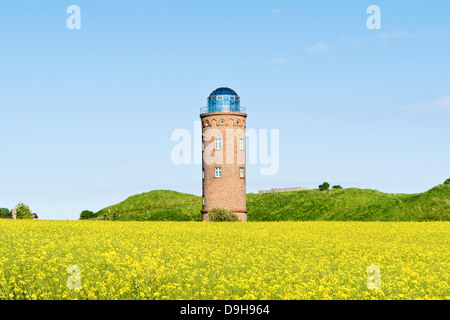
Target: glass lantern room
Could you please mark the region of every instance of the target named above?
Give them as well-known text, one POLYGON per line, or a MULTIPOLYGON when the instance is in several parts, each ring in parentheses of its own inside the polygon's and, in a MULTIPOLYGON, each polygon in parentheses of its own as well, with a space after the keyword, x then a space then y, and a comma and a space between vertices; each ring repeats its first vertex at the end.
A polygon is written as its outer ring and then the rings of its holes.
POLYGON ((201 113, 218 112, 235 112, 246 113, 246 108, 240 106, 240 98, 237 93, 233 89, 222 87, 215 90, 211 93, 207 99, 207 103, 208 103, 207 107, 201 108, 201 113))

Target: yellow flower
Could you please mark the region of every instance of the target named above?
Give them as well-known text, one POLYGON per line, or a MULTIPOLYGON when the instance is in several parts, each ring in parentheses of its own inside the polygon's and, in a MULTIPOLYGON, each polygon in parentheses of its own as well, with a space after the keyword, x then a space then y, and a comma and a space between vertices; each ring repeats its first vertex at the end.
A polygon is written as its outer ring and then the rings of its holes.
POLYGON ((13 242, 15 247, 0 247, 0 297, 14 299, 251 299, 449 299, 447 277, 450 255, 442 241, 450 236, 450 222, 416 223, 362 222, 291 222, 231 224, 187 222, 129 222, 105 223, 101 221, 15 221, 0 219, 0 243, 13 242), (381 289, 370 290, 366 285, 370 275, 366 271, 371 264, 380 267, 381 289), (75 274, 67 273, 68 266, 79 266, 81 288, 70 289, 67 284, 76 284, 75 274))

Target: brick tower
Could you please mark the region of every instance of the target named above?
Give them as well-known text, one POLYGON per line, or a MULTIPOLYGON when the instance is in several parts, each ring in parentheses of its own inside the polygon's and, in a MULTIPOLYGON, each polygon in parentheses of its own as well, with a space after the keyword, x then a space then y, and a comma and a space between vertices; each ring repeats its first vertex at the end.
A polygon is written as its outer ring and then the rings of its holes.
POLYGON ((247 222, 246 197, 246 145, 245 140, 246 116, 246 109, 240 106, 240 98, 234 90, 222 87, 213 91, 208 98, 208 106, 201 109, 200 118, 201 118, 203 143, 202 147, 203 153, 202 171, 203 189, 203 204, 202 215, 203 221, 208 221, 208 212, 215 208, 225 208, 236 214, 242 222, 247 222))

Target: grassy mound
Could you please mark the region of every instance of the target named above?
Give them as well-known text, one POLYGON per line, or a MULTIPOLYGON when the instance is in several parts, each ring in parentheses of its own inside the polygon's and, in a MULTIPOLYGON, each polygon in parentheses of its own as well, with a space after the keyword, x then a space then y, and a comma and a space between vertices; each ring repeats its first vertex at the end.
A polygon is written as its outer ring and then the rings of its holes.
POLYGON ((117 220, 138 220, 161 221, 200 221, 201 217, 200 212, 202 208, 202 202, 201 197, 193 195, 181 193, 169 190, 157 190, 149 192, 135 195, 130 197, 118 204, 107 207, 97 212, 96 216, 101 218, 105 215, 112 217, 113 214, 116 213, 117 220))
MULTIPOLYGON (((414 194, 388 194, 373 190, 358 189, 354 188, 322 191, 318 190, 312 190, 267 194, 247 194, 248 221, 306 221, 310 220, 337 221, 450 221, 450 184, 442 184, 424 193, 414 194)), ((201 221, 201 197, 168 190, 157 190, 132 196, 120 203, 103 209, 96 213, 97 217, 110 216, 115 212, 118 220, 181 221, 201 221)))
POLYGON ((450 221, 450 185, 440 185, 428 191, 418 194, 388 194, 373 190, 351 189, 330 190, 324 191, 315 190, 268 194, 248 194, 247 199, 248 219, 252 221, 297 221, 316 220, 339 221, 450 221))

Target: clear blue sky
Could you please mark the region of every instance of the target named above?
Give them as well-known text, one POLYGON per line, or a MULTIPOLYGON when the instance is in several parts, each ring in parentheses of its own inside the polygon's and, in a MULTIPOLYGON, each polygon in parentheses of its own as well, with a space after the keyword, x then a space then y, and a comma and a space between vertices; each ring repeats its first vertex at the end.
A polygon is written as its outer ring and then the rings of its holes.
POLYGON ((0 207, 12 208, 21 200, 43 219, 77 219, 84 208, 95 211, 135 194, 157 189, 169 189, 201 195, 201 165, 174 165, 171 160, 171 134, 175 129, 185 128, 193 132, 193 122, 199 120, 199 109, 206 105, 206 98, 216 87, 227 86, 236 90, 247 108, 249 129, 280 129, 280 169, 277 175, 261 176, 258 165, 248 166, 247 192, 274 187, 301 186, 315 188, 324 181, 348 187, 371 188, 386 192, 405 193, 423 192, 450 177, 450 2, 445 1, 225 1, 30 1, 0 1, 0 207), (68 30, 66 8, 73 3, 81 8, 81 30, 68 30), (381 8, 381 30, 368 30, 366 8, 373 3, 381 8))

